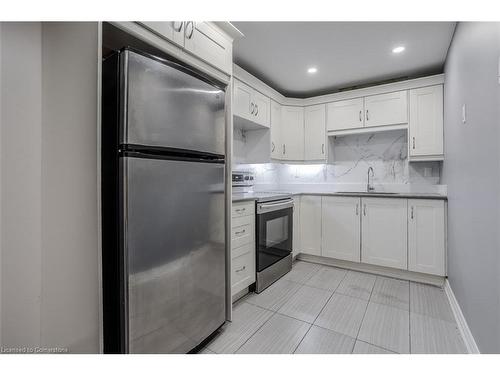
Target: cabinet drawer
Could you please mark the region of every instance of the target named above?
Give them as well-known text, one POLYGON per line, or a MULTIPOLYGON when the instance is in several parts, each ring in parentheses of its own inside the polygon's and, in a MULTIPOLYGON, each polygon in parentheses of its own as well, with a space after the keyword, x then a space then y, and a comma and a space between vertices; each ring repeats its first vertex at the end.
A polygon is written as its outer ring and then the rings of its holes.
POLYGON ((232 248, 237 248, 245 244, 249 243, 254 242, 254 229, 255 225, 254 220, 254 215, 250 216, 246 216, 238 218, 233 219, 232 224, 231 232, 232 248))
POLYGON ((255 204, 253 200, 248 202, 243 202, 233 203, 232 206, 232 218, 235 218, 244 216, 253 215, 255 212, 255 204))
POLYGON ((255 281, 255 254, 254 250, 251 245, 245 245, 242 250, 246 250, 240 255, 232 259, 231 274, 232 294, 237 293, 250 285, 255 281))

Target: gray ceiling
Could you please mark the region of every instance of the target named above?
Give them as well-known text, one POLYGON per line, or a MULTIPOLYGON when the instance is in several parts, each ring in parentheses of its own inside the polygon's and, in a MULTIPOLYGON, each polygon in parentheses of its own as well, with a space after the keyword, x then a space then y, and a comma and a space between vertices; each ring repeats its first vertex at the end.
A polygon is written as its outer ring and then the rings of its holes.
POLYGON ((232 22, 245 36, 234 43, 234 62, 283 94, 292 97, 307 97, 335 91, 347 87, 365 85, 386 80, 399 79, 441 73, 455 27, 455 22, 232 22), (407 48, 403 53, 396 55, 391 51, 397 45, 403 45, 407 48), (313 75, 308 74, 306 69, 311 66, 318 67, 318 72, 313 75))

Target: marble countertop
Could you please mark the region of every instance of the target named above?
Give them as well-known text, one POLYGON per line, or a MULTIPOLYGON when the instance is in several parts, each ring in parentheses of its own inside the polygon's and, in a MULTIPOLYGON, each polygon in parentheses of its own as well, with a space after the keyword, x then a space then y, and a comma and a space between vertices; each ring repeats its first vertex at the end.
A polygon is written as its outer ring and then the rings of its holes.
POLYGON ((356 197, 369 197, 392 198, 402 198, 425 199, 437 199, 446 200, 447 196, 442 194, 432 193, 404 192, 406 193, 373 192, 369 193, 365 192, 333 192, 329 191, 321 192, 316 191, 312 192, 304 191, 297 192, 285 191, 275 191, 271 192, 238 193, 233 194, 232 199, 233 202, 260 199, 264 197, 271 197, 280 194, 286 194, 294 196, 301 195, 339 196, 356 197))

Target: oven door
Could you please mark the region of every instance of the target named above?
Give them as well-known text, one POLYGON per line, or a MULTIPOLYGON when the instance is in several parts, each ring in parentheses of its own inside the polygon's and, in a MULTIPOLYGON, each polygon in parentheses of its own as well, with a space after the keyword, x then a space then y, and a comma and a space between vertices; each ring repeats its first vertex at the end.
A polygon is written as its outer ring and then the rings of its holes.
POLYGON ((293 199, 280 202, 274 202, 258 203, 257 208, 257 257, 256 261, 257 265, 257 273, 262 271, 289 255, 292 251, 293 209, 293 199))

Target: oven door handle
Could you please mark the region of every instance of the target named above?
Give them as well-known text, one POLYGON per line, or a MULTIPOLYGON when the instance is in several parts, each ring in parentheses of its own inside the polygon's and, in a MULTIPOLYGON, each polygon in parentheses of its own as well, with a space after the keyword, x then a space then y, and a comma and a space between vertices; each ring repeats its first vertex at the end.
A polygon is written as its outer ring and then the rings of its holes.
POLYGON ((294 206, 294 203, 292 199, 289 200, 275 203, 262 203, 258 204, 257 209, 257 214, 271 212, 283 209, 289 208, 294 206))

